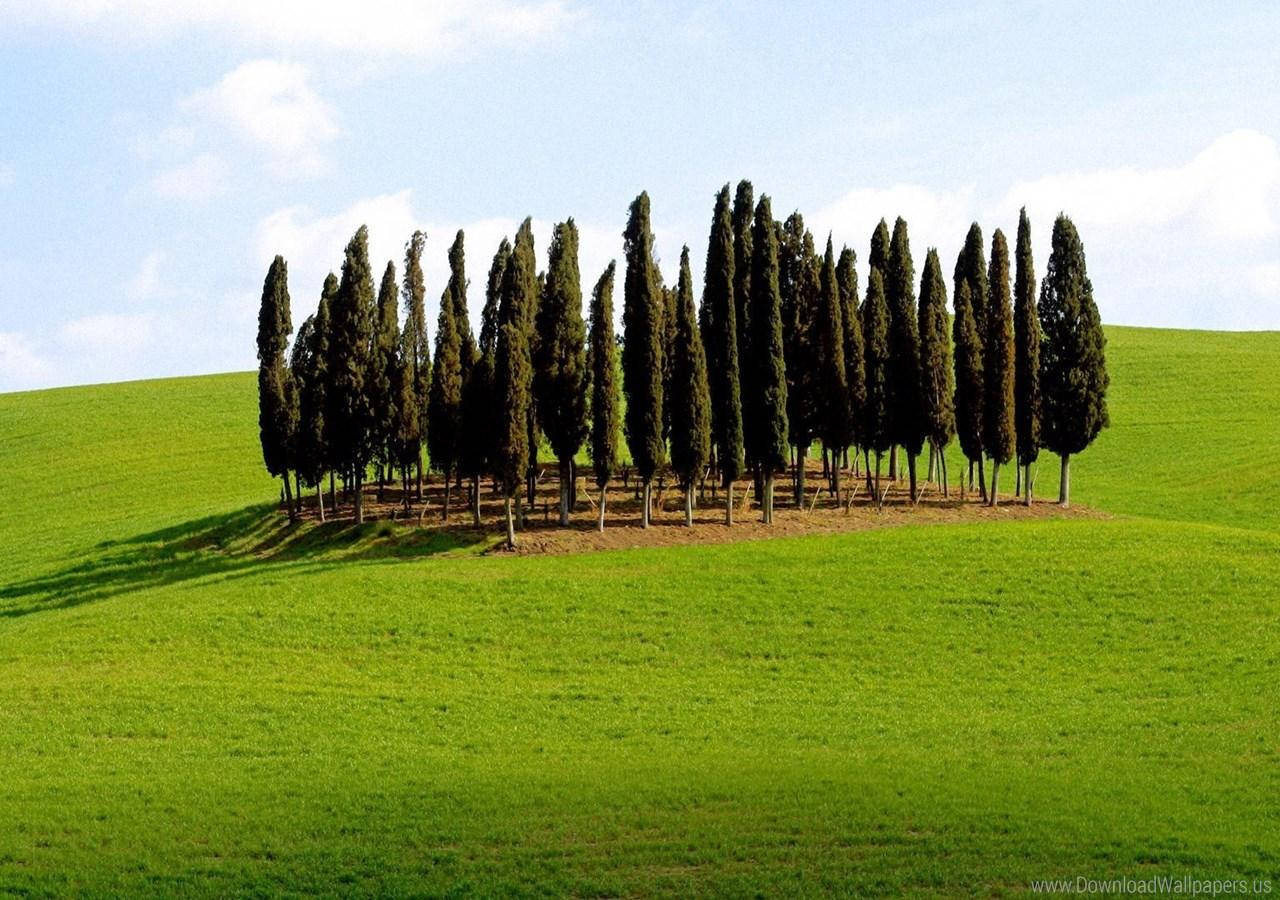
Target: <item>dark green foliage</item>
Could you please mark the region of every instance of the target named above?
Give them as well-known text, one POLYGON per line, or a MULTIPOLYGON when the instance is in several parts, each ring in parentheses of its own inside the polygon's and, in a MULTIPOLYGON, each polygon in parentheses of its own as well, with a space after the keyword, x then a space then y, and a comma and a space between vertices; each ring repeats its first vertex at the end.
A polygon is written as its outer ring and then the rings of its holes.
POLYGON ((837 449, 847 447, 851 441, 851 413, 844 352, 845 332, 843 312, 832 240, 829 236, 822 263, 818 303, 815 318, 814 344, 817 352, 817 389, 814 395, 818 403, 820 436, 826 448, 837 449))
POLYGON ((429 395, 428 418, 431 426, 427 436, 428 451, 431 465, 448 477, 452 474, 457 461, 460 442, 463 377, 462 364, 462 340, 455 317, 456 306, 446 289, 441 299, 437 323, 434 364, 429 395))
POLYGON ((738 324, 735 300, 736 269, 734 228, 730 210, 729 187, 727 183, 717 195, 710 235, 704 277, 703 308, 710 326, 710 334, 704 336, 707 351, 714 440, 721 477, 726 485, 741 476, 743 464, 743 427, 740 389, 738 324))
POLYGON ((859 294, 855 252, 845 246, 841 252, 836 268, 836 276, 841 306, 842 321, 844 329, 844 347, 845 373, 851 429, 849 443, 866 446, 862 438, 866 399, 866 382, 864 364, 864 340, 861 315, 859 309, 859 294))
POLYGON ((997 229, 993 236, 989 278, 990 296, 987 309, 984 354, 983 444, 987 456, 999 464, 1009 463, 1015 450, 1014 419, 1014 342, 1009 278, 1010 269, 1007 243, 1002 231, 997 229))
POLYGON ((325 418, 328 346, 327 341, 328 317, 327 301, 322 297, 317 313, 307 318, 298 330, 290 358, 290 369, 299 399, 299 421, 293 453, 294 466, 304 483, 309 486, 317 485, 326 469, 327 451, 326 447, 325 418))
POLYGON ((883 217, 878 223, 871 238, 869 260, 869 268, 880 272, 885 282, 886 294, 889 290, 891 241, 890 231, 883 217))
POLYGON ((985 334, 986 330, 985 316, 989 300, 988 272, 982 231, 978 223, 974 221, 968 230, 965 241, 957 260, 954 273, 955 289, 958 295, 960 281, 965 280, 969 282, 972 309, 975 325, 980 335, 985 334))
POLYGON ((898 217, 893 230, 885 289, 890 318, 887 396, 891 442, 901 446, 912 456, 920 454, 925 436, 920 380, 920 341, 914 282, 915 276, 906 222, 898 217))
POLYGON ((395 266, 389 261, 386 267, 377 298, 375 327, 368 382, 369 402, 372 418, 373 456, 382 463, 391 464, 395 461, 392 442, 398 423, 397 401, 400 334, 398 320, 398 294, 395 266))
POLYGON ((1015 257, 1014 310, 1015 371, 1015 415, 1016 451, 1018 462, 1025 466, 1035 461, 1039 453, 1041 404, 1039 383, 1040 329, 1036 300, 1036 288, 1029 221, 1024 207, 1020 212, 1015 257))
POLYGON ((425 247, 426 233, 416 230, 405 246, 405 267, 402 286, 402 296, 405 313, 405 320, 403 342, 408 354, 416 405, 420 415, 419 426, 419 436, 427 434, 427 417, 431 369, 430 348, 425 313, 425 284, 421 261, 421 257, 425 247))
POLYGON ((535 258, 530 224, 527 218, 518 232, 514 248, 504 269, 496 339, 493 398, 496 420, 492 466, 495 476, 508 498, 516 491, 527 474, 530 458, 529 429, 533 400, 532 394, 533 374, 529 338, 538 289, 535 258))
POLYGON ((660 270, 655 261, 655 271, 658 283, 661 289, 663 323, 662 327, 663 341, 663 429, 662 434, 664 443, 669 440, 671 428, 671 407, 669 401, 672 389, 672 368, 674 356, 674 343, 676 339, 676 310, 677 298, 676 287, 666 287, 660 270))
POLYGON ((675 335, 672 345, 672 393, 669 398, 671 413, 671 464, 681 483, 688 488, 699 479, 710 457, 711 443, 710 401, 704 350, 697 326, 687 245, 682 251, 678 283, 676 288, 675 335))
POLYGON ((623 234, 627 266, 624 287, 624 322, 623 372, 626 401, 625 422, 628 447, 640 477, 647 482, 664 462, 665 449, 662 437, 664 348, 663 298, 652 257, 649 196, 642 192, 631 205, 626 229, 623 234))
POLYGON ((468 374, 463 393, 463 431, 460 452, 460 467, 465 473, 474 477, 485 471, 492 454, 497 425, 496 418, 497 412, 493 393, 499 311, 504 273, 511 255, 511 243, 504 237, 493 259, 486 283, 485 303, 482 309, 480 337, 476 363, 468 374))
POLYGON ((1105 339, 1086 268, 1084 249, 1076 229, 1070 219, 1060 214, 1054 222, 1051 253, 1041 290, 1038 314, 1041 328, 1040 385, 1042 400, 1042 446, 1057 454, 1073 454, 1083 451, 1109 423, 1106 395, 1109 382, 1105 358, 1105 339))
POLYGON ((754 446, 747 449, 751 459, 767 473, 786 467, 788 451, 787 386, 779 284, 779 255, 777 237, 768 196, 764 194, 757 205, 752 234, 753 247, 750 296, 751 359, 744 364, 752 373, 750 380, 753 390, 748 404, 752 412, 744 416, 754 422, 754 446))
POLYGON ((297 409, 291 401, 284 355, 292 329, 287 277, 287 263, 278 254, 270 265, 264 283, 259 314, 257 341, 259 368, 259 431, 264 463, 268 472, 274 476, 284 476, 291 466, 289 452, 297 425, 297 409))
MULTIPOLYGON (((406 470, 420 459, 421 449, 421 423, 423 416, 419 408, 415 385, 413 363, 413 348, 402 332, 393 385, 396 399, 396 417, 391 438, 391 463, 406 470)), ((406 509, 408 498, 406 494, 406 509)))
POLYGON ((893 443, 890 430, 888 382, 891 363, 889 342, 890 320, 883 279, 879 269, 872 268, 869 275, 867 292, 862 312, 866 387, 866 400, 863 423, 865 447, 878 453, 886 452, 893 443))
POLYGON ((789 441, 793 446, 804 448, 812 442, 814 433, 819 427, 817 356, 814 331, 819 289, 818 278, 819 267, 812 236, 805 227, 803 217, 794 211, 782 226, 779 247, 779 284, 787 386, 789 441))
POLYGON ((373 449, 371 425, 372 419, 368 393, 374 322, 374 290, 368 256, 368 234, 366 226, 361 226, 347 245, 337 293, 330 310, 331 324, 330 344, 333 400, 330 413, 334 416, 331 444, 336 468, 354 471, 360 481, 373 449))
POLYGON ((539 418, 558 460, 564 462, 573 458, 587 435, 586 393, 588 376, 585 355, 585 325, 582 318, 582 299, 578 255, 578 229, 572 218, 555 227, 550 248, 546 282, 537 316, 538 345, 535 360, 535 384, 539 418))
POLYGON ((591 457, 597 486, 603 488, 617 467, 619 454, 619 439, 621 426, 620 391, 618 380, 618 352, 614 333, 612 297, 616 266, 612 261, 595 285, 591 298, 590 367, 592 398, 591 457))
POLYGON ((962 278, 957 280, 953 334, 955 369, 955 409, 956 431, 962 451, 969 461, 980 461, 983 453, 982 434, 984 388, 982 358, 982 344, 971 302, 972 293, 969 279, 962 278))
POLYGON ((471 326, 467 304, 467 292, 468 284, 465 273, 464 231, 459 229, 448 252, 448 257, 450 268, 450 278, 445 291, 453 306, 453 318, 459 337, 460 357, 464 381, 478 354, 477 343, 471 326))
POLYGON ((925 436, 936 448, 942 449, 949 445, 955 430, 954 384, 945 281, 936 248, 929 248, 920 286, 919 311, 921 411, 925 436))
MULTIPOLYGON (((751 380, 757 368, 750 364, 752 331, 750 322, 751 306, 750 302, 753 259, 753 235, 754 193, 751 181, 741 180, 737 186, 732 212, 732 224, 734 240, 733 299, 735 305, 737 342, 739 369, 739 393, 745 405, 755 393, 751 380)), ((744 405, 742 412, 745 458, 748 465, 755 466, 754 454, 756 442, 757 422, 753 419, 748 407, 744 405)))

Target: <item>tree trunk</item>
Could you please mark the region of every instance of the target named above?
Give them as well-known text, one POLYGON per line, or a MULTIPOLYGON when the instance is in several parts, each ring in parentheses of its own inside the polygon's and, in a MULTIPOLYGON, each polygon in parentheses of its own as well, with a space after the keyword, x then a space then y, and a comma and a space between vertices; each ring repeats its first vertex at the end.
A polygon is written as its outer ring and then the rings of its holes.
POLYGON ((642 528, 648 528, 650 524, 651 482, 651 478, 646 478, 642 480, 641 498, 642 512, 642 528))
POLYGON ((290 483, 289 474, 287 469, 282 476, 286 508, 289 522, 297 522, 297 514, 293 500, 293 495, 290 483))
POLYGON ((355 524, 359 525, 363 523, 363 507, 362 502, 363 488, 363 467, 358 467, 355 473, 353 486, 354 492, 354 516, 355 524))
POLYGON ((868 494, 874 498, 876 489, 872 486, 872 469, 870 461, 870 452, 869 448, 863 448, 864 471, 866 482, 866 487, 868 494))
POLYGON ((569 461, 570 473, 570 487, 569 498, 570 512, 576 510, 577 504, 577 494, 578 478, 576 464, 575 460, 571 457, 569 461))
POLYGON ((917 476, 917 456, 908 450, 907 455, 909 482, 909 496, 913 504, 918 500, 917 476))
POLYGON ((600 498, 598 514, 598 531, 603 533, 605 529, 605 513, 607 485, 600 485, 600 498))
POLYGON ((763 520, 765 524, 772 524, 773 518, 774 482, 774 474, 771 469, 764 474, 764 489, 763 520))
POLYGON ((442 514, 442 521, 447 523, 448 519, 450 504, 451 480, 451 472, 446 468, 444 472, 444 492, 442 514))
POLYGON ((1061 454, 1061 467, 1059 503, 1063 508, 1069 508, 1070 485, 1069 454, 1061 454))
POLYGON ((875 480, 874 495, 876 499, 877 509, 881 509, 883 504, 883 496, 880 489, 881 483, 881 467, 883 455, 881 451, 877 451, 875 469, 875 480))
POLYGON ((423 502, 423 484, 424 480, 423 473, 423 463, 421 450, 419 450, 418 457, 416 464, 416 501, 420 503, 423 502))
POLYGON ((994 508, 998 505, 998 480, 1000 465, 999 460, 993 460, 992 476, 990 488, 989 505, 994 508))
POLYGON ((799 510, 804 508, 806 480, 805 461, 807 457, 809 448, 806 446, 799 449, 797 453, 796 468, 796 505, 799 510))
POLYGON ((898 476, 898 466, 897 462, 898 458, 897 445, 892 445, 889 450, 889 460, 888 477, 890 481, 895 481, 898 476))
POLYGON ((733 483, 731 480, 726 486, 726 508, 725 523, 727 527, 733 526, 733 507, 734 503, 733 496, 733 483))
POLYGON ((571 483, 572 477, 572 465, 570 460, 566 458, 560 462, 560 486, 559 524, 563 527, 569 526, 569 518, 572 487, 571 483))
POLYGON ((692 527, 693 523, 694 485, 691 478, 686 487, 685 518, 687 527, 692 527))
POLYGON ((1020 463, 1015 463, 1015 497, 1020 497, 1022 493, 1022 480, 1023 468, 1020 463))
POLYGON ((515 509, 515 513, 516 527, 522 530, 527 526, 527 522, 525 518, 523 504, 523 491, 518 487, 513 490, 515 509))
POLYGON ((945 451, 939 447, 937 452, 939 461, 942 492, 944 499, 949 499, 949 484, 945 451))
POLYGON ((317 494, 317 503, 318 515, 320 523, 325 523, 326 519, 325 513, 323 485, 318 482, 316 486, 317 494))
POLYGON ((968 490, 971 491, 974 489, 974 463, 971 457, 968 461, 968 490))
POLYGON ((1023 500, 1024 506, 1030 507, 1032 504, 1031 467, 1029 462, 1024 467, 1025 471, 1022 480, 1024 490, 1023 495, 1023 500))
POLYGON ((506 529, 506 538, 508 550, 516 548, 515 523, 512 510, 512 496, 508 494, 504 499, 504 505, 506 529))
POLYGON ((980 498, 983 503, 988 502, 988 496, 985 478, 985 466, 980 458, 977 463, 977 471, 979 483, 980 498))
POLYGON ((476 527, 480 527, 481 523, 480 510, 480 479, 478 474, 472 474, 472 488, 471 503, 473 519, 473 523, 476 527))
MULTIPOLYGON (((840 489, 840 467, 837 465, 832 465, 832 486, 836 504, 836 508, 839 509, 841 505, 840 498, 841 498, 840 489)), ((833 462, 839 462, 835 455, 835 451, 833 451, 833 462)))

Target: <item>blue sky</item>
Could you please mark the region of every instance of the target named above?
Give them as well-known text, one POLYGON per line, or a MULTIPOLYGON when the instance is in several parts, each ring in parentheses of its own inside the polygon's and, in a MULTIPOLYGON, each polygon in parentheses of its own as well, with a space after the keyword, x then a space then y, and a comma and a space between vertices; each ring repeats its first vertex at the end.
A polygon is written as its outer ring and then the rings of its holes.
POLYGON ((681 244, 690 244, 698 284, 714 194, 723 183, 747 177, 773 197, 775 216, 799 209, 820 240, 830 231, 864 257, 877 219, 907 217, 917 264, 937 245, 948 271, 971 220, 1012 232, 1023 203, 1033 218, 1037 268, 1043 272, 1053 214, 1065 209, 1080 227, 1101 312, 1107 322, 1178 327, 1280 329, 1280 54, 1280 5, 1220 4, 1175 13, 1169 4, 1050 3, 876 4, 585 3, 572 0, 482 0, 470 3, 136 0, 0 1, 0 390, 252 368, 257 303, 266 266, 276 251, 289 259, 295 325, 314 308, 325 273, 339 265, 345 239, 367 221, 377 265, 396 259, 414 227, 426 228, 429 315, 443 287, 446 249, 457 227, 466 228, 472 311, 478 313, 485 271, 499 239, 532 214, 541 257, 552 223, 573 215, 582 230, 582 271, 587 286, 619 251, 627 203, 642 189, 650 191, 663 273, 673 281, 681 244))

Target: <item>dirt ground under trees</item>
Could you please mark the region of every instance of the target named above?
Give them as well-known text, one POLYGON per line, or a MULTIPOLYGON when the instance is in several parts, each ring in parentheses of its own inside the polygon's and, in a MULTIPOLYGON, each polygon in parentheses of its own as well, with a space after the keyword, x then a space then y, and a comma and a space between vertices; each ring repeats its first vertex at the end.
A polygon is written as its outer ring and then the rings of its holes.
MULTIPOLYGON (((615 477, 607 486, 605 531, 597 530, 599 493, 589 469, 577 469, 577 501, 567 527, 559 525, 559 477, 555 462, 540 466, 533 505, 525 503, 526 527, 517 531, 517 548, 510 552, 500 545, 490 551, 523 554, 556 554, 683 544, 713 544, 805 534, 855 531, 911 524, 937 524, 1053 517, 1099 517, 1103 514, 1085 507, 1059 508, 1055 496, 1034 499, 1028 508, 1006 488, 996 509, 983 505, 976 491, 963 491, 954 475, 947 498, 935 484, 921 480, 921 497, 913 505, 905 477, 880 482, 887 495, 879 508, 867 490, 865 476, 841 472, 841 503, 837 505, 819 460, 807 461, 804 507, 796 507, 793 471, 775 478, 774 524, 765 525, 749 478, 735 484, 734 525, 725 527, 725 491, 708 480, 697 492, 692 527, 685 525, 684 493, 667 477, 654 482, 655 505, 649 529, 641 528, 638 483, 633 474, 615 477)), ((475 527, 469 500, 470 483, 451 487, 448 521, 443 521, 444 480, 431 472, 423 480, 423 502, 416 502, 416 487, 410 483, 410 507, 406 512, 403 492, 398 481, 379 491, 376 483, 366 485, 363 506, 366 521, 383 519, 451 532, 474 541, 504 534, 503 502, 487 478, 480 483, 480 528, 475 527)), ((338 483, 338 509, 331 509, 327 489, 325 499, 327 521, 351 521, 354 509, 338 483)), ((319 518, 314 490, 304 492, 303 516, 311 521, 319 518)), ((1012 480, 1012 466, 1005 474, 1012 480)))

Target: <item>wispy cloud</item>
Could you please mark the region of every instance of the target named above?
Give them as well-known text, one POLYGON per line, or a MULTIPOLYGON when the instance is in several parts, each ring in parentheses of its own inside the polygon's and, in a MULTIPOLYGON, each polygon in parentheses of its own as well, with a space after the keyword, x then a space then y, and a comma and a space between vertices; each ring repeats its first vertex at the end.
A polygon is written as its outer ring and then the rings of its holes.
POLYGON ((186 162, 165 170, 151 180, 151 190, 160 197, 199 203, 217 196, 226 190, 230 171, 229 166, 217 153, 203 152, 186 162))
POLYGON ((142 261, 137 272, 125 286, 126 295, 135 302, 140 302, 153 299, 161 294, 160 269, 166 255, 160 251, 151 251, 142 261))
POLYGON ((76 351, 104 356, 121 360, 147 347, 152 341, 155 322, 151 314, 126 314, 103 313, 86 316, 65 323, 58 334, 61 342, 76 351))
POLYGON ((0 332, 0 390, 9 391, 45 386, 54 372, 52 364, 38 351, 33 341, 25 334, 18 332, 0 332))

